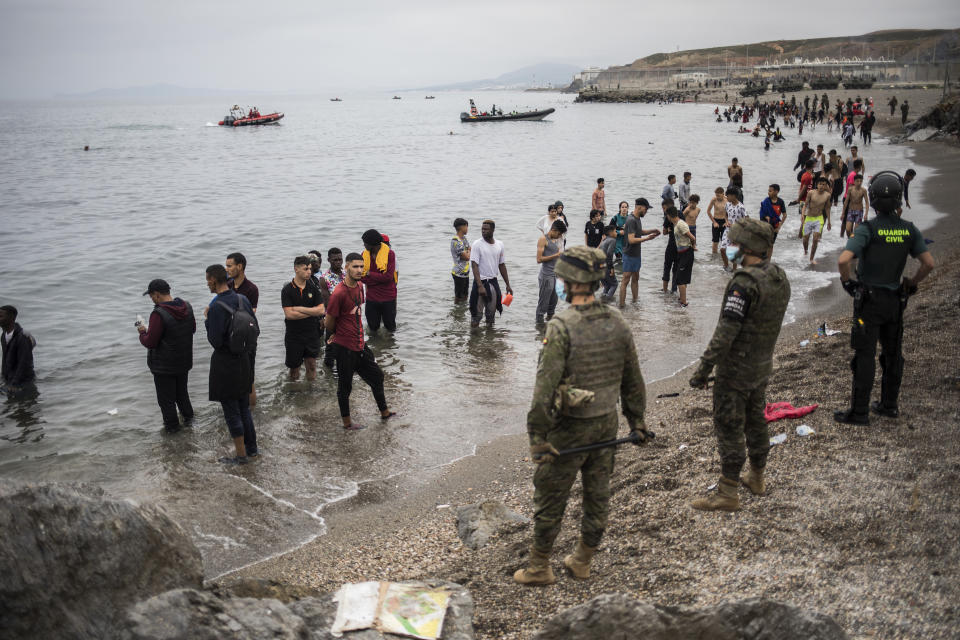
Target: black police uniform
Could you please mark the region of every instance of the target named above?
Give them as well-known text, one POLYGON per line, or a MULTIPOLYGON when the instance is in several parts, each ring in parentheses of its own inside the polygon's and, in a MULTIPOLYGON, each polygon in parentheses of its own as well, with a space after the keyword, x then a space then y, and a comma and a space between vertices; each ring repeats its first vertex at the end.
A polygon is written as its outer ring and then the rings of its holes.
POLYGON ((896 414, 904 362, 902 355, 903 314, 909 293, 900 282, 908 255, 915 257, 928 251, 922 235, 912 222, 903 220, 894 213, 883 213, 878 211, 875 217, 860 225, 845 247, 858 257, 857 273, 860 285, 855 294, 851 346, 855 351, 851 364, 853 379, 851 408, 849 412, 837 412, 837 420, 844 416, 855 422, 868 422, 869 403, 875 372, 875 357, 877 340, 881 345, 880 362, 882 373, 880 408, 892 414, 896 414))

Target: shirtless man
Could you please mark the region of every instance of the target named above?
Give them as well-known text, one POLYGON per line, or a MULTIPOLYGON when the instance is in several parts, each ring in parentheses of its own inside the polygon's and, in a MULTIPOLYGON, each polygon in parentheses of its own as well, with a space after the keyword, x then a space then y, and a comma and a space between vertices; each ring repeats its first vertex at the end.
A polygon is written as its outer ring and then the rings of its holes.
POLYGON ((811 235, 814 240, 809 248, 810 264, 816 266, 815 255, 824 224, 825 218, 828 231, 832 229, 830 214, 832 195, 828 190, 829 182, 824 176, 816 181, 816 190, 808 194, 804 204, 802 220, 803 246, 805 256, 808 252, 808 246, 811 235))
POLYGON ((700 199, 698 194, 691 194, 689 198, 687 205, 682 212, 682 216, 689 228, 690 233, 696 238, 696 223, 701 211, 699 204, 700 199))
POLYGON ((712 254, 718 254, 718 245, 726 224, 726 200, 723 187, 717 187, 714 195, 709 204, 706 212, 712 223, 712 254))
POLYGON ((743 171, 742 166, 738 164, 738 160, 735 156, 728 167, 728 176, 730 180, 728 187, 735 187, 742 190, 743 186, 743 171))
POLYGON ((845 227, 846 235, 851 238, 856 227, 867 219, 869 208, 869 197, 867 191, 863 186, 863 174, 857 174, 854 179, 854 183, 850 188, 844 202, 842 220, 845 220, 845 227))

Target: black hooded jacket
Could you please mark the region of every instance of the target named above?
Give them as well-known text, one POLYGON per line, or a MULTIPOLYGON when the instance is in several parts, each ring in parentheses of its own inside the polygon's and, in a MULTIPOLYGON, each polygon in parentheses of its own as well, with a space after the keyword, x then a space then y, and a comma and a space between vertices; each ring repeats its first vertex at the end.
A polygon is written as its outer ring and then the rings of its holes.
POLYGON ((18 323, 14 323, 14 332, 8 343, 5 332, 0 335, 0 344, 2 344, 2 380, 7 386, 20 387, 35 380, 34 361, 32 352, 36 342, 32 335, 24 331, 18 323))

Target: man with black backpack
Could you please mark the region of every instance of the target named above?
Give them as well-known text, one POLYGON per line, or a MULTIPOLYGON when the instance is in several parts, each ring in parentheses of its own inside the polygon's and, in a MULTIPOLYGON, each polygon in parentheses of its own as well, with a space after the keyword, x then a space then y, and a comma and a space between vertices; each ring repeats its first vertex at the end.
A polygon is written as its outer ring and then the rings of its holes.
POLYGON ((191 305, 182 299, 172 297, 169 284, 163 279, 153 279, 143 295, 149 296, 154 305, 147 327, 140 322, 136 323, 141 344, 148 349, 147 364, 154 377, 156 392, 165 430, 173 433, 181 428, 178 410, 187 424, 192 420, 194 413, 187 389, 188 373, 193 363, 193 335, 196 331, 196 323, 191 305))
POLYGON ((249 405, 249 394, 252 382, 252 373, 249 360, 249 352, 255 348, 259 329, 251 304, 246 297, 229 288, 226 269, 220 264, 213 264, 206 269, 206 281, 211 292, 217 294, 211 303, 205 323, 208 341, 214 349, 211 357, 209 379, 209 401, 220 401, 229 432, 235 445, 235 457, 221 457, 219 461, 228 464, 245 464, 249 458, 259 456, 253 420, 249 405))

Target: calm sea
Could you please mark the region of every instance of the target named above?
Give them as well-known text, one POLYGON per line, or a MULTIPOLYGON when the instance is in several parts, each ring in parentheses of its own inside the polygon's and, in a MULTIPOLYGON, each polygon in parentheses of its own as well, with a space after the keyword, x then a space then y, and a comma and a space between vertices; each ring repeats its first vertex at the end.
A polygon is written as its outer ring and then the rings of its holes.
MULTIPOLYGON (((570 96, 538 93, 474 93, 481 108, 557 108, 546 122, 460 124, 468 94, 442 93, 432 100, 407 92, 400 101, 385 95, 342 95, 343 103, 323 97, 257 96, 260 111, 285 111, 281 125, 230 130, 215 126, 231 102, 206 99, 160 102, 6 102, 0 113, 0 303, 17 305, 21 324, 35 335, 40 397, 36 403, 0 405, 0 474, 30 481, 96 482, 115 497, 160 502, 203 550, 207 575, 214 576, 300 545, 325 532, 324 506, 354 496, 362 484, 400 476, 417 481, 496 436, 523 432, 540 342, 534 323, 537 290, 536 223, 553 200, 562 199, 572 226, 568 241, 579 245, 596 178, 606 178, 608 210, 642 195, 656 203, 668 173, 693 172, 693 190, 707 202, 714 187, 727 185, 726 167, 733 155, 744 165, 747 210, 754 216, 770 182, 780 182, 787 202, 796 195, 795 160, 800 140, 788 129, 786 141, 765 152, 761 140, 736 133, 737 124, 714 123, 713 105, 575 105, 570 96), (232 450, 218 405, 206 401, 209 347, 200 325, 189 387, 198 416, 194 427, 174 435, 163 434, 151 378, 132 322, 152 309, 142 294, 149 280, 162 277, 200 312, 209 299, 203 270, 235 250, 248 257, 247 276, 260 287, 256 425, 264 454, 260 463, 227 470, 214 461, 232 450), (311 249, 360 250, 360 234, 371 226, 391 235, 400 271, 397 333, 370 339, 387 377, 387 398, 402 417, 381 427, 369 389, 357 379, 353 395, 354 416, 374 426, 362 432, 342 432, 332 375, 325 369, 314 383, 285 381, 280 287, 292 277, 292 258, 311 249), (492 330, 470 331, 468 310, 452 303, 449 242, 455 216, 468 218, 475 239, 482 219, 495 219, 516 297, 492 330)), ((658 293, 665 238, 645 244, 639 303, 627 307, 647 381, 668 376, 697 358, 712 332, 725 275, 709 254, 709 222, 704 215, 688 310, 658 293)), ((777 246, 777 261, 787 268, 794 289, 790 318, 834 299, 823 289, 833 275, 807 270, 794 236, 799 222, 794 210, 777 246)), ((907 149, 877 141, 866 153, 868 172, 908 167, 907 149)), ((822 127, 803 138, 839 148, 839 138, 822 127)), ((916 205, 911 217, 927 227, 936 214, 916 205)), ((825 236, 822 252, 842 246, 836 228, 825 236)), ((661 216, 650 213, 648 225, 656 228, 661 216)))

